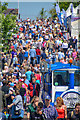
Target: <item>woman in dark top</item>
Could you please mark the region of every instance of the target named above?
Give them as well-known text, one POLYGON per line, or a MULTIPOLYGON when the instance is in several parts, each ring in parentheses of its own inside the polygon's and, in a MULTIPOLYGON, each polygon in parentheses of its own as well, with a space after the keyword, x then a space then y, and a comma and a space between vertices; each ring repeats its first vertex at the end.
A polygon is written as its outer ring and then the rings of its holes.
POLYGON ((22 120, 24 115, 23 105, 22 98, 19 92, 19 90, 17 90, 15 92, 16 94, 15 98, 13 100, 12 104, 8 105, 8 108, 11 108, 12 106, 12 113, 11 111, 12 115, 11 117, 12 119, 13 120, 22 120))
POLYGON ((32 112, 31 116, 31 120, 45 120, 46 118, 45 114, 42 112, 43 104, 42 102, 39 102, 37 108, 38 109, 34 112, 32 112))

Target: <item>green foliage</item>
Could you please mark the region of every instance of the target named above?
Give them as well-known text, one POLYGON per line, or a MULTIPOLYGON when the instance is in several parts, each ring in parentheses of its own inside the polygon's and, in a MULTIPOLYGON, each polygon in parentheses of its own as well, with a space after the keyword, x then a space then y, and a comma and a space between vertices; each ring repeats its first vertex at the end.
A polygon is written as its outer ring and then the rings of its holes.
MULTIPOLYGON (((64 9, 66 11, 68 8, 70 4, 71 3, 72 3, 72 2, 60 2, 59 3, 60 10, 64 9)), ((49 13, 53 19, 54 18, 57 16, 55 8, 56 4, 56 3, 57 2, 53 3, 54 8, 52 8, 49 12, 49 13)), ((79 2, 73 2, 73 4, 74 7, 76 7, 80 4, 80 0, 79 2)), ((56 1, 57 1, 58 0, 56 0, 56 1)))
MULTIPOLYGON (((10 13, 11 14, 4 14, 4 11, 7 10, 8 4, 9 3, 2 3, 4 4, 0 4, 1 6, 1 8, 2 12, 0 13, 1 23, 0 25, 1 27, 0 26, 1 30, 0 36, 1 34, 1 38, 2 44, 3 42, 5 46, 7 42, 8 44, 8 39, 11 39, 12 35, 12 31, 13 33, 16 26, 16 20, 17 16, 10 13)), ((15 34, 17 32, 15 29, 15 34)))
MULTIPOLYGON (((64 9, 66 11, 68 8, 70 4, 71 3, 72 3, 72 2, 60 2, 59 3, 60 10, 64 9)), ((80 0, 79 2, 73 2, 73 4, 74 7, 76 7, 80 4, 80 0)), ((57 3, 54 3, 54 7, 56 4, 57 3)))
POLYGON ((2 32, 3 30, 2 34, 3 32, 2 37, 6 36, 4 37, 6 37, 7 33, 15 27, 16 23, 15 19, 16 21, 16 16, 14 16, 10 14, 8 14, 7 16, 6 14, 6 18, 4 14, 3 16, 2 19, 3 17, 2 22, 2 32), (5 36, 4 34, 5 32, 5 36))
MULTIPOLYGON (((4 15, 4 12, 2 12, 2 24, 1 22, 2 30, 2 36, 3 40, 5 38, 7 38, 8 32, 13 29, 16 25, 16 16, 11 14, 8 14, 4 15)), ((3 4, 2 9, 2 11, 4 11, 4 9, 7 9, 6 5, 8 4, 6 3, 7 4, 3 4)), ((10 35, 9 34, 9 36, 10 36, 10 35)))
POLYGON ((3 13, 6 9, 7 10, 8 5, 9 4, 4 2, 4 4, 2 6, 2 11, 3 13))
POLYGON ((57 17, 56 11, 54 7, 53 9, 50 10, 49 13, 53 19, 54 18, 57 17))
POLYGON ((57 17, 56 8, 55 10, 56 3, 57 2, 53 3, 53 7, 50 11, 49 9, 49 13, 53 19, 57 17))
POLYGON ((47 14, 46 16, 47 11, 46 10, 45 11, 43 7, 42 10, 40 12, 40 19, 43 18, 47 18, 47 14))
MULTIPOLYGON (((60 10, 65 9, 63 10, 67 10, 70 4, 71 3, 72 3, 72 2, 63 2, 59 2, 60 10)), ((73 6, 76 7, 80 4, 80 2, 73 2, 73 3, 73 6)))

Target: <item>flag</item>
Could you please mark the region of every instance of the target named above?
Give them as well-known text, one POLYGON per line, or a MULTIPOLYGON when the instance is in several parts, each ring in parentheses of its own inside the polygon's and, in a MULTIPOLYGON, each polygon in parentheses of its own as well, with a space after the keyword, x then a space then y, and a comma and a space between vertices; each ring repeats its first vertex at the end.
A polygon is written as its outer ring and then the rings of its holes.
POLYGON ((62 24, 61 14, 59 5, 56 3, 56 12, 60 22, 62 24))
POLYGON ((63 8, 62 10, 63 14, 64 25, 67 29, 67 21, 66 12, 63 8))
POLYGON ((73 4, 72 3, 70 4, 71 12, 73 15, 73 4))
POLYGON ((73 3, 70 4, 71 14, 71 21, 73 21, 73 3))
POLYGON ((57 15, 61 24, 62 24, 61 13, 58 13, 57 15))
POLYGON ((60 8, 58 4, 56 4, 56 12, 57 14, 60 13, 60 8))
POLYGON ((66 17, 66 11, 63 9, 62 8, 63 17, 66 17))
POLYGON ((65 18, 64 21, 64 25, 66 28, 67 30, 67 18, 65 18))

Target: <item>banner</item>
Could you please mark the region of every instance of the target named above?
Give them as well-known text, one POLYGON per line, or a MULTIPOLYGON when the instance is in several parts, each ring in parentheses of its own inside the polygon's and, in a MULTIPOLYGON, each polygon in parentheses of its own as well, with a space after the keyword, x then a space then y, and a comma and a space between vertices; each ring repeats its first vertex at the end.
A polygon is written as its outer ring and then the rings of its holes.
POLYGON ((67 21, 66 12, 63 8, 62 10, 63 14, 64 25, 66 28, 67 30, 67 21))
POLYGON ((57 15, 61 24, 62 24, 62 22, 61 13, 58 13, 57 15))
POLYGON ((73 4, 71 3, 70 5, 71 9, 71 13, 73 14, 73 4))
POLYGON ((61 14, 59 5, 56 3, 56 12, 60 22, 62 24, 61 14))
POLYGON ((56 4, 56 12, 57 14, 60 13, 60 8, 58 4, 56 4))

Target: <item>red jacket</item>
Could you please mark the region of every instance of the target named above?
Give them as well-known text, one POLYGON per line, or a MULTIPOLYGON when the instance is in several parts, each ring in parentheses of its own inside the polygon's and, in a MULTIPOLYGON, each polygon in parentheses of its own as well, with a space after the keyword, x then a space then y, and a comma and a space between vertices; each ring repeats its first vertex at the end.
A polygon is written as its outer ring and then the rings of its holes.
POLYGON ((37 48, 36 51, 36 55, 41 55, 41 53, 40 49, 37 48))
MULTIPOLYGON (((33 85, 32 83, 29 83, 28 88, 29 91, 30 89, 30 97, 31 97, 35 96, 33 94, 33 88, 34 90, 33 85)), ((38 96, 39 96, 40 86, 38 83, 35 83, 35 95, 38 96)))

